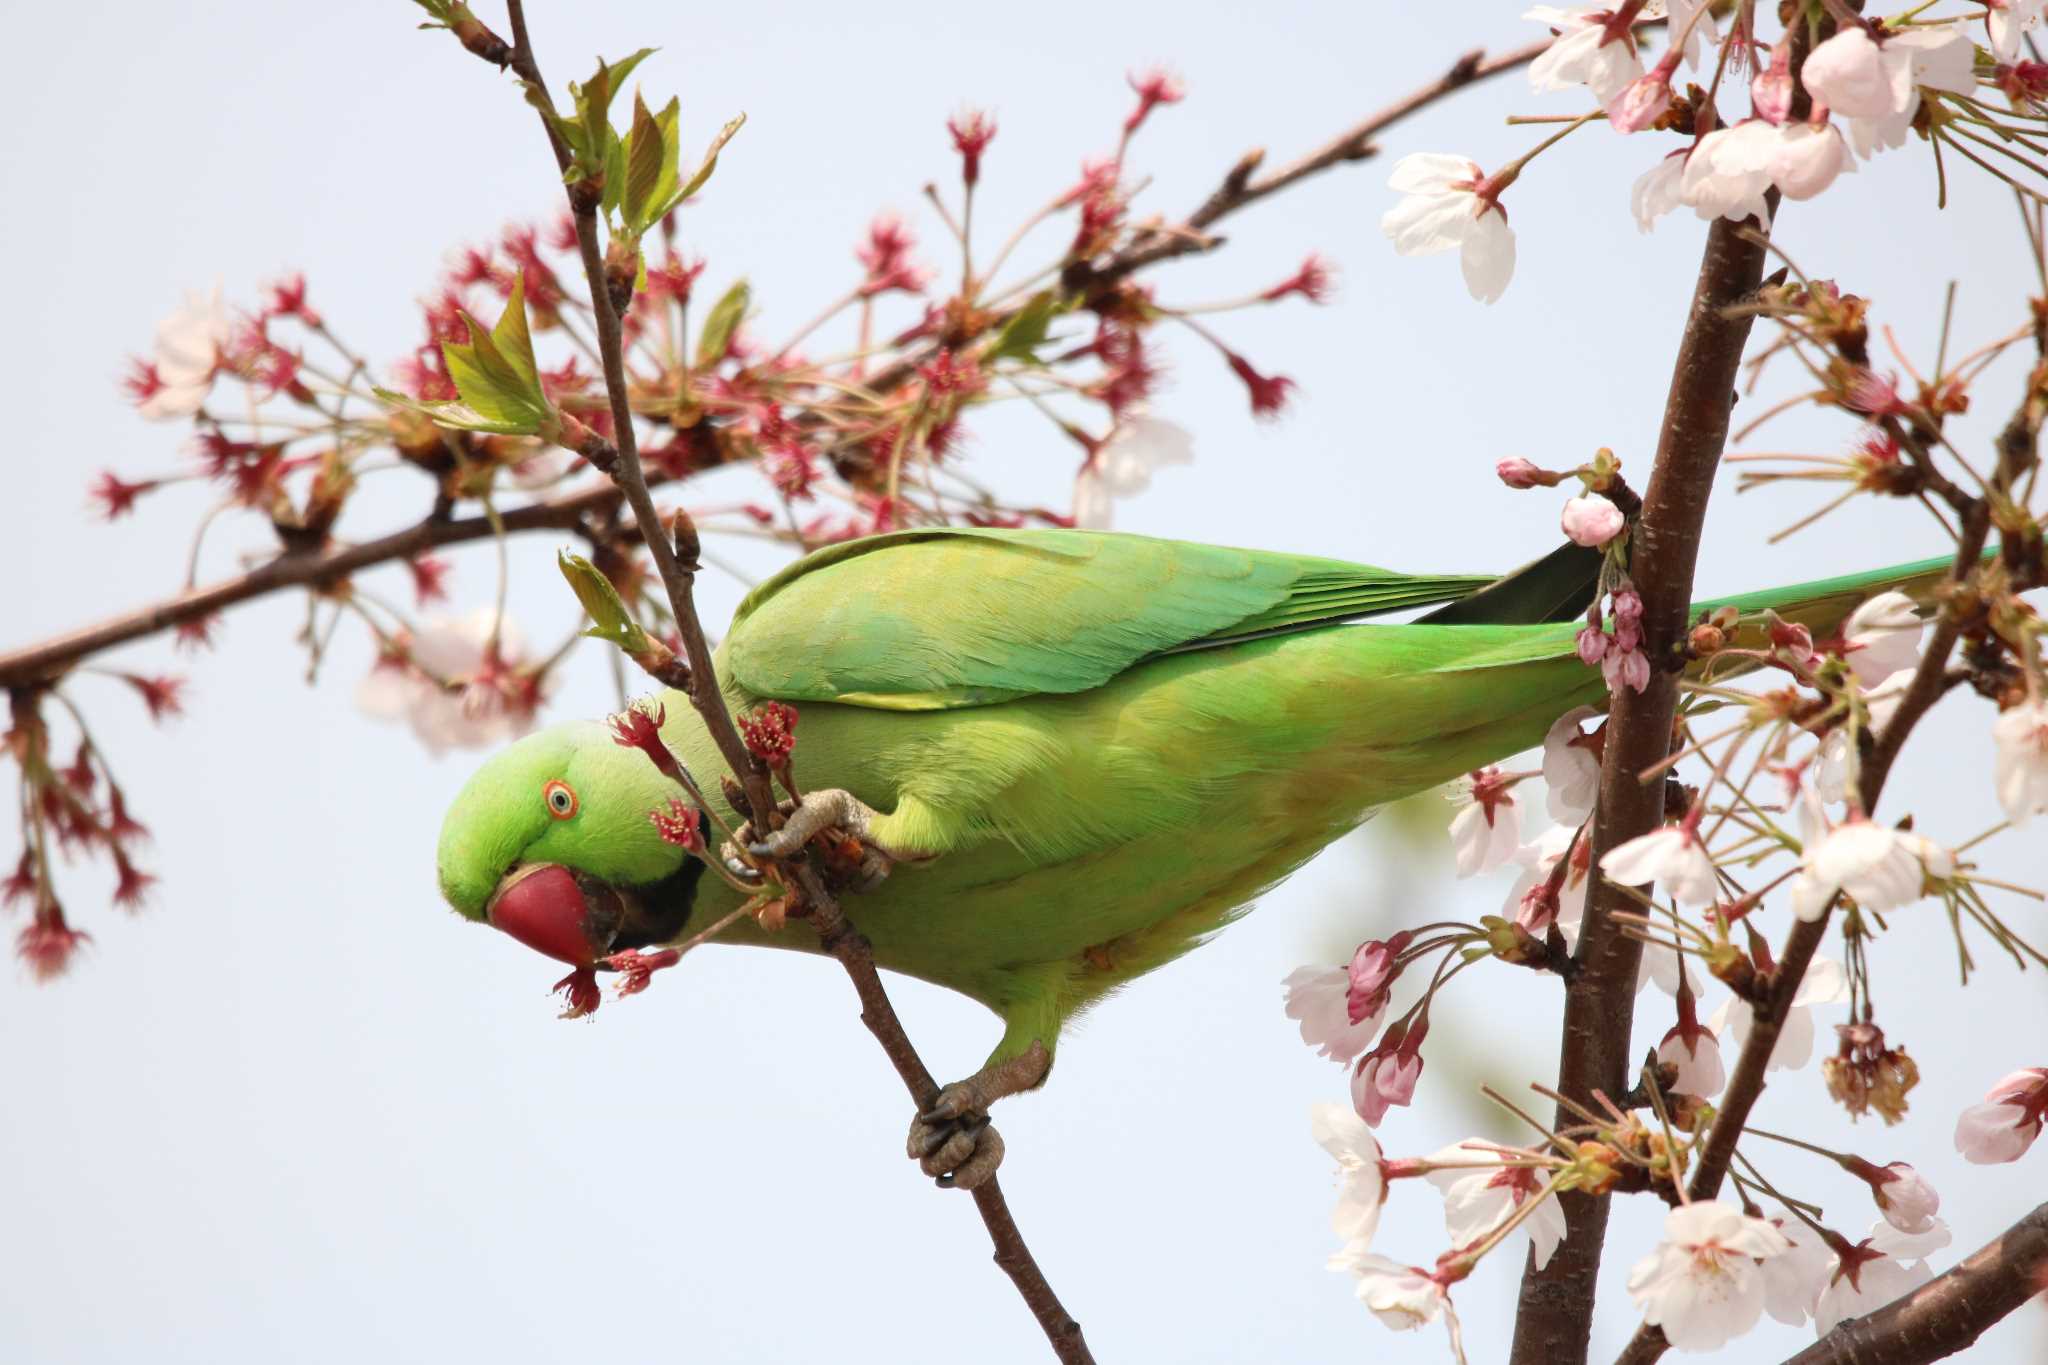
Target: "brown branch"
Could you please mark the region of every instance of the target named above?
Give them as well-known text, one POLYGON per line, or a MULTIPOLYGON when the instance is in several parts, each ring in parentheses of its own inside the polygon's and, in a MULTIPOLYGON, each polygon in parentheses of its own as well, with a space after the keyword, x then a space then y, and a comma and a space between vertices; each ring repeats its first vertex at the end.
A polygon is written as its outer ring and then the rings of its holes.
MULTIPOLYGON (((50 682, 85 656, 191 622, 258 597, 283 590, 329 588, 358 571, 391 561, 411 558, 438 548, 490 537, 495 533, 488 517, 453 519, 432 515, 413 525, 371 541, 304 552, 288 551, 239 576, 172 596, 89 626, 0 655, 0 690, 50 682)), ((582 492, 514 509, 499 519, 507 533, 536 530, 572 530, 617 506, 621 494, 613 487, 600 485, 582 492)))
MULTIPOLYGON (((664 533, 640 466, 624 365, 619 305, 612 296, 598 242, 594 197, 586 187, 571 185, 569 195, 592 304, 601 359, 613 416, 617 458, 606 469, 630 504, 665 587, 690 667, 689 698, 733 771, 743 779, 755 830, 769 830, 775 806, 765 767, 752 757, 737 733, 721 693, 692 593, 697 563, 693 528, 682 556, 664 533)), ((906 1033, 880 979, 870 944, 847 920, 813 867, 801 862, 792 866, 823 947, 844 967, 862 1004, 862 1020, 883 1048, 921 1111, 934 1103, 940 1089, 906 1033)), ((1044 1331, 1056 1357, 1067 1365, 1094 1365, 1078 1324, 1064 1309, 1032 1255, 993 1176, 972 1192, 996 1253, 995 1257, 1044 1331)), ((506 0, 514 37, 511 64, 545 109, 552 103, 535 59, 520 0, 506 0)), ((542 120, 560 169, 568 170, 568 151, 543 111, 542 120)), ((998 1140, 986 1129, 982 1141, 998 1140)))
POLYGON ((1529 64, 1549 47, 1553 39, 1548 36, 1490 59, 1478 48, 1463 55, 1440 77, 1378 111, 1310 153, 1264 175, 1253 177, 1264 156, 1262 149, 1247 153, 1227 172, 1222 182, 1192 214, 1179 224, 1153 229, 1115 254, 1106 264, 1087 273, 1091 282, 1108 283, 1157 262, 1214 249, 1223 239, 1206 232, 1212 224, 1297 182, 1338 165, 1371 158, 1379 153, 1373 139, 1392 125, 1466 86, 1529 64))
MULTIPOLYGON (((1717 218, 1708 231, 1699 277, 1675 364, 1654 465, 1634 534, 1630 573, 1643 602, 1644 645, 1653 663, 1652 679, 1640 694, 1622 690, 1611 708, 1592 845, 1594 867, 1607 850, 1658 827, 1665 813, 1662 782, 1642 783, 1637 774, 1665 760, 1670 748, 1680 675, 1672 665, 1685 634, 1706 508, 1725 441, 1750 318, 1727 311, 1753 294, 1762 279, 1765 246, 1734 223, 1717 218)), ((1590 1104, 1594 1090, 1617 1095, 1627 1088, 1632 1017, 1641 944, 1624 933, 1613 914, 1635 908, 1622 890, 1596 876, 1577 954, 1580 972, 1567 988, 1558 1089, 1571 1099, 1590 1104)), ((1517 1365, 1585 1360, 1608 1208, 1607 1199, 1574 1192, 1560 1198, 1567 1220, 1566 1238, 1543 1270, 1525 1270, 1511 1360, 1517 1365)))
POLYGON ((1971 1346, 1984 1331, 2044 1290, 2043 1274, 2048 1271, 2048 1204, 2042 1204, 1961 1263, 1920 1288, 1868 1314, 1844 1322, 1783 1365, 1918 1365, 1950 1356, 1971 1346))

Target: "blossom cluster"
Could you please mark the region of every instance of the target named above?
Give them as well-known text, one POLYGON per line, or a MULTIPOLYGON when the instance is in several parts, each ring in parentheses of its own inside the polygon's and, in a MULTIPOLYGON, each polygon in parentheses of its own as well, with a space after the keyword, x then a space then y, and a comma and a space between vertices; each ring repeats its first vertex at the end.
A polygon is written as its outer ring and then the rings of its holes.
POLYGON ((2008 145, 2032 133, 2048 93, 2048 68, 2022 55, 2022 39, 2041 21, 2043 6, 2033 0, 2009 0, 1932 15, 1928 4, 1889 24, 1831 5, 1830 35, 1807 51, 1800 8, 1781 37, 1766 43, 1756 29, 1766 7, 1738 4, 1724 33, 1708 0, 1672 0, 1668 6, 1627 0, 1610 8, 1534 5, 1523 17, 1548 27, 1556 38, 1528 69, 1535 92, 1585 92, 1594 107, 1533 149, 1491 172, 1463 156, 1423 152, 1403 157, 1388 182, 1403 198, 1383 216, 1382 229, 1402 256, 1458 250, 1468 291, 1490 304, 1502 297, 1515 270, 1516 242, 1503 196, 1536 157, 1589 121, 1602 121, 1622 136, 1657 131, 1685 139, 1642 171, 1630 191, 1630 210, 1645 233, 1674 208, 1690 208, 1699 218, 1770 223, 1773 202, 1811 200, 1863 163, 1915 136, 2014 184, 2030 184, 2039 168, 2008 145), (1646 70, 1643 53, 1655 23, 1665 25, 1666 50, 1646 70), (1673 89, 1682 67, 1708 78, 1708 88, 1673 89), (1746 112, 1732 119, 1721 110, 1724 93, 1746 102, 1746 112), (1994 93, 2010 101, 2010 111, 2000 115, 1985 100, 1994 93))

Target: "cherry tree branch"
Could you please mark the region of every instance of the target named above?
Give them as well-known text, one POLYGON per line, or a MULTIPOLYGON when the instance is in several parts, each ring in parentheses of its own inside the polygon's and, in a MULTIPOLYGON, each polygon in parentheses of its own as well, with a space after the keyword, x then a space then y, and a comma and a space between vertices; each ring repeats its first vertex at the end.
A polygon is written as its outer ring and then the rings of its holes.
POLYGON ((1986 1330, 2048 1287, 2048 1204, 2042 1204, 1962 1262, 1920 1288, 1868 1314, 1843 1322, 1814 1344, 1787 1360, 1783 1365, 1923 1365, 1967 1349, 1986 1330))
POLYGON ((1529 64, 1550 46, 1553 38, 1548 36, 1489 59, 1482 48, 1466 52, 1440 77, 1384 107, 1311 152, 1265 174, 1257 175, 1266 153, 1256 148, 1239 159, 1205 201, 1181 223, 1157 227, 1112 256, 1103 266, 1085 271, 1084 279, 1106 283, 1163 260, 1210 251, 1225 240, 1206 230, 1227 216, 1313 175, 1343 164, 1373 158, 1380 151, 1373 139, 1393 124, 1470 85, 1529 64))
MULTIPOLYGON (((1644 647, 1656 668, 1644 691, 1618 693, 1609 717, 1591 854, 1595 868, 1606 851, 1656 828, 1664 819, 1663 782, 1642 783, 1638 774, 1664 761, 1670 749, 1678 690, 1677 651, 1684 638, 1706 509, 1726 437, 1750 317, 1730 314, 1761 282, 1765 251, 1762 241, 1722 218, 1708 229, 1699 276, 1676 361, 1653 467, 1633 541, 1630 573, 1643 603, 1644 647)), ((1557 1089, 1569 1098, 1590 1106, 1594 1090, 1617 1096, 1627 1088, 1633 1008, 1642 944, 1625 933, 1613 915, 1636 908, 1621 889, 1596 876, 1588 900, 1575 974, 1567 989, 1557 1089)), ((1525 1270, 1511 1358, 1514 1365, 1548 1365, 1585 1360, 1608 1209, 1607 1199, 1575 1192, 1560 1197, 1568 1225, 1564 1240, 1543 1270, 1525 1270)))
MULTIPOLYGON (((111 618, 0 655, 0 689, 27 687, 54 680, 79 660, 112 647, 193 622, 254 599, 287 590, 328 588, 365 569, 393 561, 410 559, 442 547, 488 538, 497 533, 488 517, 451 519, 439 508, 418 523, 375 539, 352 545, 330 545, 308 551, 287 550, 241 575, 171 596, 111 618)), ((613 486, 603 485, 504 512, 498 523, 507 534, 543 530, 581 530, 619 505, 621 494, 613 486)))
MULTIPOLYGON (((755 830, 768 830, 776 809, 764 766, 750 754, 737 733, 721 692, 692 592, 696 565, 694 528, 689 529, 681 553, 664 532, 641 469, 624 367, 620 304, 612 295, 598 241, 596 197, 583 186, 571 185, 569 197, 594 313, 599 351, 613 415, 615 456, 600 465, 618 486, 633 511, 666 590, 690 668, 688 696, 731 768, 743 780, 755 830)), ((881 982, 870 944, 851 924, 812 866, 802 861, 792 866, 821 944, 845 969, 862 1004, 862 1020, 882 1047, 921 1111, 934 1103, 941 1089, 916 1051, 881 982)), ((1079 1325, 1063 1307, 1026 1244, 993 1175, 972 1193, 995 1250, 995 1258, 1043 1329, 1056 1357, 1067 1365, 1094 1365, 1079 1325)), ((569 171, 570 155, 545 112, 553 105, 535 58, 520 0, 506 0, 513 37, 510 64, 534 94, 560 170, 569 171)))

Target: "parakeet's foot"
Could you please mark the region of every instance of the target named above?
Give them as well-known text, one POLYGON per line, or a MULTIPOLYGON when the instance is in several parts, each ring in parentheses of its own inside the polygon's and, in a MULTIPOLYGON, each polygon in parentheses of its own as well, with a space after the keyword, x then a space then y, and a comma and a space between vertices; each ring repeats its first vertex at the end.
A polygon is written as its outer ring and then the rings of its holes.
POLYGON ((976 1188, 994 1174, 1005 1152, 1001 1137, 990 1123, 987 1111, 996 1100, 1030 1089, 1042 1081, 1050 1066, 1050 1056, 1043 1044, 1035 1042, 1022 1054, 988 1066, 967 1079, 945 1086, 929 1108, 914 1118, 908 1135, 907 1154, 942 1187, 976 1188))
POLYGON ((752 872, 738 852, 741 848, 757 859, 779 859, 796 855, 813 836, 826 829, 838 827, 859 844, 860 858, 854 889, 867 891, 885 879, 898 862, 921 860, 914 856, 886 848, 869 835, 870 824, 879 814, 843 789, 827 789, 806 794, 799 802, 784 801, 779 808, 785 819, 783 827, 757 839, 750 823, 744 823, 721 849, 721 854, 734 871, 752 872))

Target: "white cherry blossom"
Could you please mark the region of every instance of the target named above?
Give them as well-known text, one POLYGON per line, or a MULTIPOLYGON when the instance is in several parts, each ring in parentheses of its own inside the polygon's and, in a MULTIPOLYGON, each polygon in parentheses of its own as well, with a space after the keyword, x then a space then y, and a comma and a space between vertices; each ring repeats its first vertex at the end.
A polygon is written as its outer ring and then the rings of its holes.
POLYGON ((1695 823, 1690 820, 1660 827, 1607 851, 1601 859, 1601 870, 1614 881, 1630 886, 1653 882, 1687 906, 1697 907, 1714 903, 1718 887, 1713 864, 1701 842, 1695 823))
POLYGON ((1844 626, 1845 658, 1859 682, 1867 689, 1889 680, 1894 674, 1914 669, 1919 662, 1921 641, 1926 627, 1911 598, 1897 591, 1886 591, 1862 603, 1850 616, 1844 626))
POLYGON ((1928 1232, 1934 1227, 1941 1200, 1938 1192, 1915 1167, 1903 1162, 1892 1162, 1883 1167, 1888 1177, 1872 1185, 1873 1196, 1886 1222, 1900 1233, 1919 1234, 1928 1232))
POLYGON ((1945 1222, 1935 1218, 1927 1232, 1905 1235, 1881 1220, 1873 1223, 1864 1251, 1882 1253, 1845 1269, 1840 1256, 1831 1256, 1830 1280, 1814 1308, 1815 1332, 1823 1336, 1844 1319, 1869 1313, 1930 1281, 1934 1272, 1922 1258, 1948 1245, 1952 1237, 1945 1222))
POLYGON ((1653 230, 1656 220, 1682 203, 1682 188, 1688 153, 1683 147, 1663 157, 1633 183, 1631 191, 1631 208, 1640 232, 1647 233, 1653 230))
POLYGON ((1089 459, 1075 481, 1074 516, 1077 527, 1105 530, 1112 524, 1115 500, 1132 497, 1148 488, 1156 470, 1192 463, 1192 435, 1180 426, 1136 408, 1125 415, 1089 459))
POLYGON ((1885 826, 1865 818, 1856 818, 1833 827, 1817 838, 1808 838, 1802 854, 1802 870, 1790 889, 1790 906, 1800 919, 1810 922, 1821 918, 1838 889, 1863 907, 1879 913, 1912 903, 1921 898, 1928 878, 1941 879, 1954 874, 1954 856, 1923 836, 1885 826))
POLYGON ((1867 158, 1883 148, 1902 146, 1920 104, 1923 86, 1958 94, 1974 94, 1974 44, 1958 26, 1912 29, 1887 36, 1881 45, 1860 28, 1846 28, 1813 50, 1802 69, 1802 79, 1812 96, 1849 121, 1849 138, 1858 155, 1867 158))
POLYGON ((1531 86, 1538 91, 1562 91, 1585 85, 1603 106, 1616 98, 1628 84, 1644 73, 1632 36, 1625 32, 1610 38, 1607 25, 1609 11, 1600 9, 1566 9, 1540 4, 1525 12, 1524 18, 1550 26, 1559 35, 1530 66, 1531 86))
POLYGON ((2043 19, 2044 0, 1983 0, 1987 7, 1985 17, 1991 49, 2000 63, 2012 63, 2019 59, 2024 34, 2039 25, 2043 19))
POLYGON ((1661 1327, 1672 1346, 1685 1351, 1715 1350, 1754 1328, 1765 1307, 1765 1282, 1759 1263, 1786 1253, 1791 1245, 1774 1225, 1720 1203, 1698 1201, 1673 1210, 1666 1217, 1663 1242, 1631 1270, 1627 1291, 1643 1310, 1645 1323, 1661 1327))
POLYGON ((1357 1296, 1383 1324, 1396 1331, 1414 1330, 1441 1317, 1446 1321, 1455 1360, 1464 1365, 1460 1325, 1444 1288, 1419 1268, 1407 1266, 1371 1252, 1355 1241, 1330 1257, 1328 1269, 1352 1273, 1358 1277, 1357 1296))
MULTIPOLYGON (((1815 1035, 1812 1007, 1848 999, 1847 975, 1839 961, 1815 956, 1801 982, 1766 1067, 1767 1071, 1801 1068, 1811 1059, 1815 1035)), ((1745 1044, 1754 1019, 1749 1003, 1733 995, 1722 1003, 1707 1023, 1717 1036, 1738 1053, 1745 1044)))
POLYGON ((223 303, 221 284, 217 282, 207 292, 188 291, 182 305, 159 322, 154 335, 153 371, 161 386, 139 405, 142 416, 154 420, 188 416, 200 410, 208 397, 221 352, 230 337, 230 322, 223 303))
POLYGON ((1670 1088, 1673 1092, 1709 1098, 1719 1093, 1725 1084, 1725 1070, 1716 1038, 1711 1029, 1701 1027, 1689 1045, 1681 1028, 1673 1027, 1664 1037, 1657 1051, 1658 1062, 1676 1067, 1677 1075, 1670 1088))
POLYGON ((1581 727, 1586 721, 1598 718, 1603 714, 1591 706, 1580 706, 1560 717, 1547 731, 1542 748, 1542 773, 1546 788, 1546 805, 1549 816, 1560 824, 1576 826, 1591 814, 1597 795, 1600 767, 1600 756, 1581 727))
POLYGON ((1746 120, 1730 127, 1716 129, 1700 139, 1686 162, 1680 185, 1680 197, 1704 221, 1722 217, 1738 222, 1751 217, 1768 227, 1769 209, 1764 197, 1772 182, 1772 166, 1779 147, 1778 129, 1763 120, 1746 120))
POLYGON ((508 620, 500 627, 495 609, 484 606, 464 617, 428 616, 409 642, 410 664, 384 659, 357 685, 356 706, 374 718, 405 721, 432 755, 439 755, 452 748, 489 748, 528 733, 534 727, 538 693, 517 700, 497 683, 525 663, 525 646, 517 627, 508 620), (496 660, 485 652, 495 628, 498 634, 496 660))
POLYGON ((1789 1244, 1783 1254, 1763 1260, 1761 1267, 1765 1289, 1765 1310, 1777 1321, 1796 1327, 1811 1317, 1823 1290, 1830 1284, 1835 1258, 1817 1234, 1795 1219, 1773 1219, 1773 1224, 1789 1244))
POLYGON ((1469 776, 1460 790, 1465 800, 1452 819, 1449 830, 1458 877, 1466 877, 1498 867, 1512 860, 1520 844, 1521 811, 1512 790, 1502 784, 1499 768, 1487 768, 1469 776))
POLYGON ((1502 295, 1514 272, 1515 238, 1500 204, 1477 193, 1487 177, 1476 164, 1460 157, 1431 153, 1414 153, 1398 162, 1388 184, 1406 196, 1382 218, 1381 228, 1401 256, 1427 255, 1458 248, 1468 291, 1481 302, 1492 303, 1502 295))
POLYGON ((2012 707, 1998 716, 1992 725, 1995 748, 1994 780, 1997 797, 2008 819, 2016 827, 2024 826, 2034 814, 2048 810, 2048 702, 2037 699, 2012 707))
POLYGON ((1337 1161, 1338 1199, 1332 1214, 1332 1227, 1338 1236, 1360 1247, 1369 1245, 1376 1231, 1387 1192, 1382 1151, 1370 1128, 1353 1112, 1335 1104, 1317 1103, 1310 1108, 1313 1138, 1337 1161))
MULTIPOLYGON (((1542 1190, 1542 1172, 1532 1167, 1502 1166, 1503 1156, 1482 1139, 1474 1138, 1426 1157, 1428 1164, 1466 1168, 1429 1171, 1427 1179, 1444 1194, 1446 1230, 1452 1247, 1466 1247, 1495 1230, 1522 1205, 1542 1190)), ((1534 1262, 1538 1270, 1545 1266, 1566 1234, 1565 1218, 1556 1198, 1545 1198, 1517 1227, 1517 1234, 1526 1233, 1534 1252, 1534 1262)))

